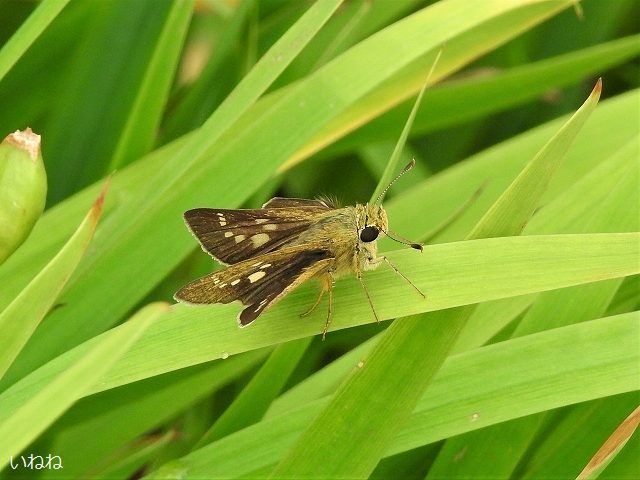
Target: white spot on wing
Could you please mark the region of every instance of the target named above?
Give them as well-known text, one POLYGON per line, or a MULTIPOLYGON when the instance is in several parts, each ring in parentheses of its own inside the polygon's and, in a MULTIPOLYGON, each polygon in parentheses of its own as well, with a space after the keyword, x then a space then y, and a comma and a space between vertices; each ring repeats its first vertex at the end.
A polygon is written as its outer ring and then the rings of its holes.
POLYGON ((260 233, 252 236, 251 239, 252 243, 255 248, 257 248, 263 245, 268 242, 270 238, 268 234, 264 233, 260 233))
POLYGON ((262 271, 258 271, 248 276, 248 279, 250 283, 253 283, 264 277, 266 274, 266 272, 262 271))
POLYGON ((271 266, 273 264, 268 263, 266 264, 265 264, 261 266, 260 265, 260 269, 265 269, 271 266))
POLYGON ((217 216, 222 217, 224 217, 224 214, 222 213, 217 213, 217 216))
POLYGON ((239 282, 240 284, 240 279, 235 279, 237 280, 233 280, 231 283, 232 286, 234 286, 238 284, 239 282))
POLYGON ((220 222, 219 221, 220 226, 226 226, 227 222, 226 221, 222 221, 222 218, 220 222))
POLYGON ((241 242, 246 238, 245 235, 236 235, 234 239, 236 243, 240 243, 241 242))
POLYGON ((233 232, 229 231, 227 231, 227 233, 226 231, 224 235, 226 239, 227 238, 228 238, 234 235, 233 232))
POLYGON ((256 313, 262 309, 265 303, 266 304, 268 300, 269 299, 265 299, 261 301, 258 306, 254 311, 256 313))
POLYGON ((264 231, 265 230, 269 230, 272 231, 277 229, 277 225, 273 224, 267 224, 263 226, 264 231))
POLYGON ((259 219, 255 219, 256 223, 260 224, 265 223, 269 221, 269 219, 266 219, 263 218, 259 219))

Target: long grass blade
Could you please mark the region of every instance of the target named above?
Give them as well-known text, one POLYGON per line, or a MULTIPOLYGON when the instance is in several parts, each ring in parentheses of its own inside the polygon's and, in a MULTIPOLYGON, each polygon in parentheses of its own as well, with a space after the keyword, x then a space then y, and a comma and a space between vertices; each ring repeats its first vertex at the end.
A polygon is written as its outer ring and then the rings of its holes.
MULTIPOLYGON (((313 475, 362 478, 368 477, 453 346, 460 332, 475 308, 468 305, 461 308, 448 310, 396 320, 387 330, 366 361, 367 367, 350 376, 338 390, 330 403, 309 427, 289 453, 272 473, 273 477, 305 477, 313 475), (389 390, 377 391, 374 399, 362 406, 360 400, 371 396, 373 384, 377 387, 384 384, 389 390), (385 409, 385 416, 375 416, 380 409, 385 409), (415 359, 409 364, 403 360, 407 357, 415 359), (332 463, 324 462, 331 455, 332 463)), ((527 166, 485 215, 466 238, 473 239, 519 234, 540 203, 540 199, 568 148, 597 103, 601 87, 599 81, 593 93, 581 108, 527 166)))
POLYGON ((115 333, 104 339, 88 351, 86 355, 63 372, 48 381, 26 401, 8 417, 4 416, 0 424, 0 469, 9 463, 11 457, 18 453, 79 398, 83 396, 99 377, 110 368, 113 364, 137 339, 158 315, 167 309, 166 304, 152 304, 141 311, 115 333))
POLYGON ((54 304, 60 292, 84 255, 92 238, 101 215, 107 188, 105 184, 103 192, 93 205, 85 218, 74 234, 60 251, 49 263, 29 284, 0 314, 0 366, 0 379, 2 377, 19 353, 41 321, 54 304))
POLYGON ((69 0, 43 0, 29 17, 11 37, 5 44, 0 51, 0 80, 2 80, 6 74, 24 53, 69 2, 69 0))
POLYGON ((390 184, 397 169, 399 160, 409 134, 412 128, 416 114, 421 104, 424 93, 426 89, 430 84, 430 80, 442 54, 442 49, 438 51, 422 87, 416 99, 413 107, 406 121, 400 136, 395 146, 391 156, 379 181, 377 186, 370 199, 371 203, 376 202, 390 184))
MULTIPOLYGON (((388 456, 411 450, 450 437, 542 411, 637 390, 637 366, 640 356, 635 339, 640 332, 640 312, 605 318, 507 341, 448 358, 384 455, 388 456)), ((305 429, 330 401, 330 396, 307 405, 270 418, 181 458, 181 478, 223 477, 240 478, 266 466, 275 464, 300 437, 305 429)), ((361 368, 355 363, 353 369, 361 368)))

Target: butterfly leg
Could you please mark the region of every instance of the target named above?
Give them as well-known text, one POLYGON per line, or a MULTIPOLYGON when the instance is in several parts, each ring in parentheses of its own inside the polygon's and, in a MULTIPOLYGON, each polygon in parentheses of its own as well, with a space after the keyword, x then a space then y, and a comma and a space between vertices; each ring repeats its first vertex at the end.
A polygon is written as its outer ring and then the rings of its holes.
POLYGON ((362 277, 362 273, 361 272, 357 272, 357 277, 360 282, 362 286, 368 301, 373 313, 375 320, 379 323, 380 321, 375 309, 368 290, 364 281, 362 277))
POLYGON ((426 299, 426 295, 408 278, 401 272, 398 269, 386 256, 379 256, 375 261, 376 264, 382 261, 386 262, 390 267, 417 291, 422 297, 426 299))
POLYGON ((329 308, 327 308, 327 320, 324 324, 324 328, 322 330, 322 340, 324 343, 324 340, 327 335, 327 330, 329 330, 329 325, 331 325, 331 316, 333 313, 333 277, 331 277, 331 287, 329 287, 329 308))
POLYGON ((320 303, 323 297, 326 290, 325 286, 323 285, 320 290, 320 292, 316 300, 312 306, 307 310, 298 316, 303 317, 307 316, 313 312, 317 307, 320 303))
POLYGON ((331 323, 331 316, 333 312, 333 286, 336 281, 331 270, 326 270, 328 271, 319 278, 322 283, 322 290, 316 302, 307 313, 310 313, 317 306, 325 292, 329 292, 329 307, 327 310, 327 320, 324 324, 324 328, 322 330, 322 342, 327 335, 327 330, 329 330, 329 326, 331 323))

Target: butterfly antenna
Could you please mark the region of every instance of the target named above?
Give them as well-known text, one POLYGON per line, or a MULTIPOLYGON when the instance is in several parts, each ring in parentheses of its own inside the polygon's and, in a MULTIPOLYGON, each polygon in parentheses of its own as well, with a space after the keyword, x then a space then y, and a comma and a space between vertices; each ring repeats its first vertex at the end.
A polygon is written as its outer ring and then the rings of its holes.
POLYGON ((379 204, 382 200, 389 189, 396 181, 406 173, 412 169, 416 165, 415 159, 412 159, 400 172, 387 186, 378 196, 373 204, 379 204))
POLYGON ((386 231, 382 230, 385 235, 391 239, 399 243, 401 243, 410 246, 410 247, 418 250, 423 251, 423 245, 416 243, 412 242, 409 240, 386 231))

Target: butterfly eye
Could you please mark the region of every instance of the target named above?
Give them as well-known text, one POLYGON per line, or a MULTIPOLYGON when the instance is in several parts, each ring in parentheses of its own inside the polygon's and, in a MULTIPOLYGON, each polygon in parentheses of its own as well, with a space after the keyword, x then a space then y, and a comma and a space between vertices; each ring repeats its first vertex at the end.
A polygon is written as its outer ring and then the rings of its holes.
POLYGON ((361 241, 366 243, 374 241, 378 237, 379 233, 379 231, 377 227, 373 226, 366 226, 360 233, 360 239, 361 241))

